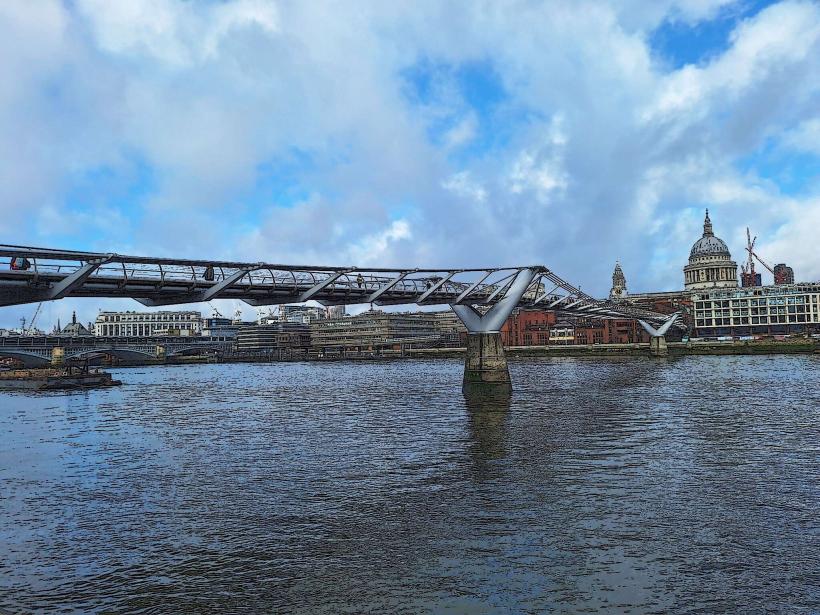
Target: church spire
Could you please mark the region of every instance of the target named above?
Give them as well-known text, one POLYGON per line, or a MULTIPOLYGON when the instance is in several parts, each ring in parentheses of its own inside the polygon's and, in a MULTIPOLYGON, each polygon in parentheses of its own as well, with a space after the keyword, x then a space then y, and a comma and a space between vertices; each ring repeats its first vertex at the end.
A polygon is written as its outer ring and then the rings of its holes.
POLYGON ((706 214, 704 224, 704 236, 714 236, 714 234, 711 220, 709 216, 709 212, 706 208, 706 214))

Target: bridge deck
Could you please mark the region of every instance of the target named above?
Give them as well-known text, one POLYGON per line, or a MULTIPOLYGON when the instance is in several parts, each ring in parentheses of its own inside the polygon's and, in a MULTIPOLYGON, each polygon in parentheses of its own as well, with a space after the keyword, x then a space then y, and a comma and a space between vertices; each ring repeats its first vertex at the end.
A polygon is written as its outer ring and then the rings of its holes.
POLYGON ((280 264, 158 258, 60 250, 6 245, 0 247, 0 256, 9 259, 0 263, 0 306, 79 297, 132 298, 148 306, 203 302, 215 299, 235 299, 256 306, 317 301, 325 305, 373 303, 380 305, 459 305, 492 306, 505 298, 518 274, 525 270, 533 273, 533 280, 518 301, 519 306, 544 308, 571 314, 602 318, 640 318, 652 322, 663 322, 665 315, 625 305, 594 299, 542 265, 477 269, 402 269, 284 265, 280 264))

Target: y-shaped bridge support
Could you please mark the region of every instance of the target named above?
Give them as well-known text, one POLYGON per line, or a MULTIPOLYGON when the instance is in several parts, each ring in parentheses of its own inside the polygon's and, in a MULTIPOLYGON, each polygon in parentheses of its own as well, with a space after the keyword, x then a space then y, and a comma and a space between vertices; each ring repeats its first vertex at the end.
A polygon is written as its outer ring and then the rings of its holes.
POLYGON ((679 317, 679 313, 675 313, 658 329, 656 329, 643 320, 639 320, 640 325, 650 334, 650 351, 653 356, 667 356, 668 350, 665 335, 669 329, 679 317))
POLYGON ((485 388, 491 391, 511 391, 511 381, 500 333, 501 328, 534 279, 536 272, 530 269, 521 269, 507 286, 504 297, 483 315, 471 305, 461 305, 455 304, 451 306, 468 330, 463 387, 463 392, 468 393, 485 388))

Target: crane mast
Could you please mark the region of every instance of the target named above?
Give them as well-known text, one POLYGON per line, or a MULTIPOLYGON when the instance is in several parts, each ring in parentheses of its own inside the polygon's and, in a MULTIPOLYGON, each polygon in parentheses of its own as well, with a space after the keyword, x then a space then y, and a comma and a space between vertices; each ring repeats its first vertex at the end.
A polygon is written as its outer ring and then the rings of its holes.
POLYGON ((25 322, 25 318, 21 318, 21 335, 30 335, 34 334, 35 330, 35 324, 42 307, 43 303, 41 301, 37 306, 33 315, 26 329, 25 322))
POLYGON ((757 286, 755 267, 755 260, 759 263, 774 276, 776 276, 774 269, 759 256, 755 250, 755 246, 757 237, 752 238, 749 228, 747 226, 747 243, 746 247, 747 255, 747 262, 741 266, 742 272, 743 286, 757 286))

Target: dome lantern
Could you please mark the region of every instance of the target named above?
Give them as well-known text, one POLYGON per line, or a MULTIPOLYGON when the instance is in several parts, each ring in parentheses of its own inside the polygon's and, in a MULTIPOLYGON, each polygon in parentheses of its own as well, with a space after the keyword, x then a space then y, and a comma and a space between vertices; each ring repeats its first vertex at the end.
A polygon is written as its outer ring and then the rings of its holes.
POLYGON ((709 212, 707 208, 704 223, 704 230, 703 235, 704 237, 709 236, 714 236, 714 234, 711 220, 709 216, 709 212))

